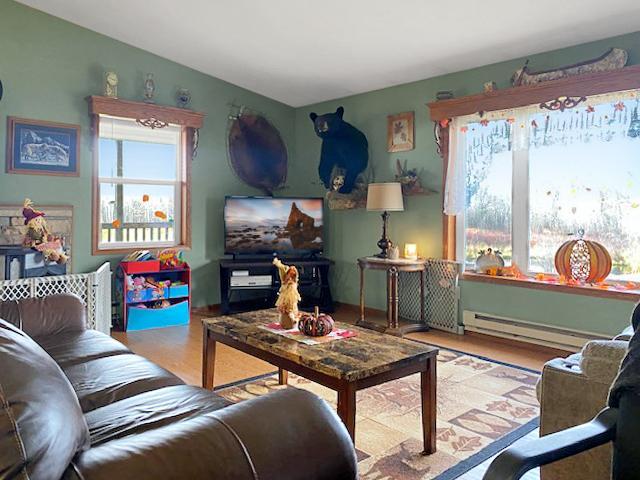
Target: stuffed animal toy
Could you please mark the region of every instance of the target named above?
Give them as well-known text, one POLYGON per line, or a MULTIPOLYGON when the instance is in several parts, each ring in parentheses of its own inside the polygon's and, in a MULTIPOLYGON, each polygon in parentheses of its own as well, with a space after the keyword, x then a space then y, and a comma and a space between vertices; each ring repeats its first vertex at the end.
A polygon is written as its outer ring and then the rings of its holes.
POLYGON ((146 278, 142 276, 138 276, 133 278, 132 283, 134 291, 135 290, 141 290, 145 288, 146 284, 146 278))
POLYGON ((298 289, 298 272, 296 266, 288 266, 282 263, 278 258, 274 258, 273 263, 278 269, 281 285, 278 294, 278 298, 276 302, 276 306, 280 314, 280 325, 285 329, 290 329, 295 328, 298 320, 298 303, 301 299, 298 289))
POLYGON ((165 249, 159 253, 158 258, 160 262, 162 269, 171 269, 180 268, 184 266, 186 262, 184 260, 184 255, 181 250, 173 249, 165 249))
POLYGON ((332 189, 332 173, 334 168, 343 169, 344 177, 339 188, 339 193, 347 194, 352 192, 359 174, 367 168, 368 162, 368 142, 364 134, 356 128, 343 120, 344 107, 339 107, 336 112, 322 115, 311 113, 310 117, 314 124, 314 129, 318 137, 322 138, 321 156, 318 170, 320 178, 327 190, 332 189))
POLYGON ((27 230, 23 239, 23 246, 27 248, 32 248, 42 253, 46 261, 60 264, 64 264, 68 261, 68 257, 65 253, 60 238, 56 237, 49 232, 45 218, 45 213, 37 210, 33 207, 33 202, 27 197, 24 202, 22 212, 27 230))

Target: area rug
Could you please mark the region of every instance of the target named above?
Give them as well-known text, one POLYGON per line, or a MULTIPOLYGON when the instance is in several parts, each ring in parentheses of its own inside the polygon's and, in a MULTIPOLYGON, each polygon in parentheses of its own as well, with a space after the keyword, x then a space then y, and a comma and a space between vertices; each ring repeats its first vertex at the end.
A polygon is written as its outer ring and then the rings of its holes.
MULTIPOLYGON (((487 459, 537 427, 539 410, 534 388, 539 374, 529 370, 452 350, 440 349, 438 358, 437 413, 437 452, 429 456, 421 456, 422 442, 419 374, 357 392, 356 443, 361 480, 424 480, 428 479, 449 480, 459 476, 487 459)), ((300 388, 314 392, 336 408, 336 392, 295 375, 289 374, 289 386, 278 386, 277 375, 271 374, 217 389, 217 393, 235 403, 283 388, 300 388)))

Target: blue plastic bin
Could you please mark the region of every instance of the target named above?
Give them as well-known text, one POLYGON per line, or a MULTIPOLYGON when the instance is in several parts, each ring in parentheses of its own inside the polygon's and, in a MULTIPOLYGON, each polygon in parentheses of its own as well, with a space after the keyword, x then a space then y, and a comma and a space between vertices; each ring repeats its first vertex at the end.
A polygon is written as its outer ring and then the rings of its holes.
POLYGON ((146 288, 139 290, 127 290, 127 303, 143 302, 168 298, 168 288, 146 288))
POLYGON ((189 285, 185 284, 184 285, 172 286, 169 287, 169 298, 179 298, 188 297, 189 295, 189 285))
POLYGON ((142 308, 135 306, 128 306, 127 323, 127 331, 133 331, 183 325, 188 325, 189 321, 189 301, 183 301, 166 308, 160 309, 142 308))

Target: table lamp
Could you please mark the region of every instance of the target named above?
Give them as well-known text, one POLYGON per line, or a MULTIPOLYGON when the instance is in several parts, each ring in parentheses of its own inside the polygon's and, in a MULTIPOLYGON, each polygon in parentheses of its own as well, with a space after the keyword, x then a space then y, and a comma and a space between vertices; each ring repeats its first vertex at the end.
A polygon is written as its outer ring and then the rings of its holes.
POLYGON ((387 237, 388 220, 390 211, 403 211, 404 209, 401 184, 397 182, 388 182, 386 183, 372 183, 368 185, 367 206, 367 211, 383 211, 381 215, 383 222, 382 238, 376 243, 381 250, 376 256, 382 258, 387 258, 389 249, 393 244, 387 237))
POLYGON ((417 245, 412 243, 406 243, 404 247, 404 258, 411 260, 417 260, 418 257, 417 252, 417 245))

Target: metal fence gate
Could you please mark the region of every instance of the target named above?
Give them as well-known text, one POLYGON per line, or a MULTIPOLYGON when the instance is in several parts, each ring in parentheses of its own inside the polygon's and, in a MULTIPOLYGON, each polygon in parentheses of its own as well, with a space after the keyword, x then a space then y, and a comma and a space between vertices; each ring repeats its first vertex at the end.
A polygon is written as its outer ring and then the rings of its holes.
POLYGON ((426 323, 433 328, 458 333, 459 329, 458 321, 459 309, 459 286, 460 264, 454 261, 438 259, 427 259, 425 272, 400 272, 398 285, 399 291, 399 316, 419 323, 420 319, 420 302, 419 275, 425 275, 425 298, 421 300, 424 302, 426 323))

